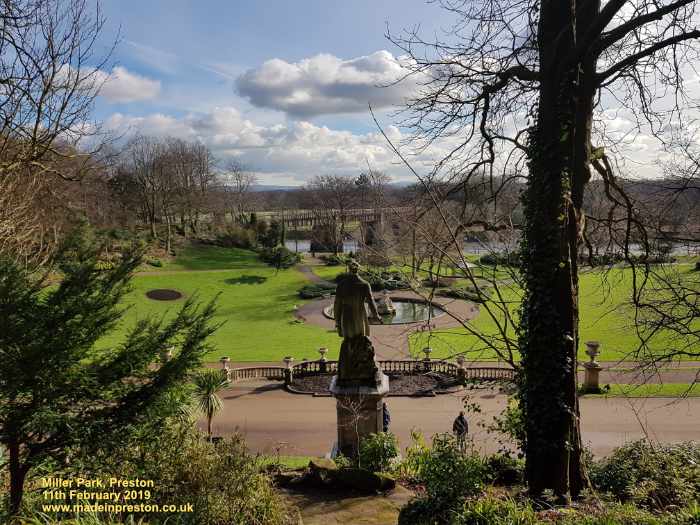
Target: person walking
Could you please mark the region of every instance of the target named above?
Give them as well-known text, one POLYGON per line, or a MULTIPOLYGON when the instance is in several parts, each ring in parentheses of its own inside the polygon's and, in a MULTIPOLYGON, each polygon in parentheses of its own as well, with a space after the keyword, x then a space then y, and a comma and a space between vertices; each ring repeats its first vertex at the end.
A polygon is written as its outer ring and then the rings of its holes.
POLYGON ((383 419, 383 432, 388 432, 389 426, 391 419, 389 411, 386 403, 384 401, 382 405, 383 419))
POLYGON ((468 422, 462 410, 459 414, 454 420, 452 430, 455 435, 457 439, 457 443, 460 451, 464 452, 466 448, 466 439, 468 432, 468 422))

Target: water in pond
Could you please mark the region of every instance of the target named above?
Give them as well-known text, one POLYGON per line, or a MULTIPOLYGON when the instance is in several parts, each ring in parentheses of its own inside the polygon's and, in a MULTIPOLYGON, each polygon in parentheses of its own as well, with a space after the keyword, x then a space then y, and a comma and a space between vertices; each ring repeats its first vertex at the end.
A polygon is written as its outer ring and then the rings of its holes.
MULTIPOLYGON (((435 305, 429 305, 425 303, 411 301, 399 299, 391 299, 396 310, 395 315, 382 315, 383 324, 404 324, 425 321, 429 318, 432 319, 445 313, 441 308, 435 305)), ((328 318, 333 318, 333 304, 324 309, 324 313, 328 318)), ((376 324, 371 321, 371 324, 376 324)))
POLYGON ((384 324, 401 324, 425 321, 431 318, 444 314, 444 310, 436 306, 418 302, 402 301, 398 299, 392 301, 396 310, 395 315, 385 315, 381 316, 384 324))

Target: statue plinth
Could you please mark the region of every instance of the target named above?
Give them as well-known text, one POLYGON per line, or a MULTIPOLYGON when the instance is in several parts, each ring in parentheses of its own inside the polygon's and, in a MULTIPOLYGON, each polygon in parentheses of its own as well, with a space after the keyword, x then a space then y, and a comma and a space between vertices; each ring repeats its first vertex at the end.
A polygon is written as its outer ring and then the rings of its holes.
POLYGON ((358 275, 359 265, 353 261, 348 265, 349 275, 338 284, 334 305, 334 316, 338 333, 343 338, 338 363, 338 375, 332 378, 330 390, 337 402, 338 449, 343 455, 353 458, 357 456, 361 439, 372 433, 377 433, 383 431, 383 413, 382 398, 389 392, 389 379, 380 369, 376 361, 374 349, 369 336, 370 328, 366 304, 374 318, 378 318, 379 314, 372 295, 371 286, 358 275))
POLYGON ((367 382, 351 384, 350 383, 338 384, 338 376, 334 376, 331 381, 330 391, 336 399, 337 420, 338 450, 345 456, 351 458, 357 457, 360 441, 369 434, 381 432, 383 428, 383 398, 389 393, 389 377, 380 371, 377 384, 372 385, 367 382))

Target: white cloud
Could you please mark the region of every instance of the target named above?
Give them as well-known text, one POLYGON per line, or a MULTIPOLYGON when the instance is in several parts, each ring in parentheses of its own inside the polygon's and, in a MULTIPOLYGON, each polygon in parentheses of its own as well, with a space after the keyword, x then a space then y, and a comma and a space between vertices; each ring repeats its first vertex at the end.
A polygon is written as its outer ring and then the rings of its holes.
POLYGON ((110 74, 100 71, 96 71, 97 81, 102 84, 99 94, 108 101, 114 103, 126 103, 135 101, 153 99, 159 95, 161 86, 159 81, 155 80, 130 72, 126 68, 119 66, 115 66, 110 74))
POLYGON ((277 58, 264 62, 259 68, 248 70, 237 79, 238 92, 256 106, 281 110, 295 117, 310 117, 323 114, 365 112, 370 102, 373 107, 380 108, 402 104, 415 88, 415 80, 410 78, 397 84, 391 84, 408 73, 405 57, 394 57, 389 51, 378 51, 367 56, 344 60, 329 54, 321 54, 292 64, 277 58))
MULTIPOLYGON (((120 113, 114 114, 105 122, 105 127, 125 136, 137 133, 156 136, 170 136, 199 141, 209 146, 220 159, 236 158, 261 176, 261 180, 271 184, 289 184, 292 179, 299 185, 316 175, 328 173, 354 176, 367 169, 368 162, 373 169, 382 170, 397 179, 412 179, 411 175, 399 164, 380 133, 370 133, 360 134, 332 129, 305 121, 294 121, 282 124, 261 126, 243 117, 237 109, 232 107, 218 107, 206 113, 189 114, 180 118, 158 113, 140 117, 128 116, 120 113)), ((414 158, 416 167, 432 166, 433 161, 446 154, 446 149, 436 146, 426 153, 414 158)), ((392 141, 399 142, 404 137, 398 128, 390 125, 385 131, 392 141)))

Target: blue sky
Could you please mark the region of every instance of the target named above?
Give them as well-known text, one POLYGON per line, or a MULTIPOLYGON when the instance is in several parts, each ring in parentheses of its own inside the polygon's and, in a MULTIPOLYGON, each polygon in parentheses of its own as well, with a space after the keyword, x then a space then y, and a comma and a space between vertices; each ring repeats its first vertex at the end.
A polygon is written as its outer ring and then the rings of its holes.
MULTIPOLYGON (((392 123, 389 113, 409 95, 411 85, 384 90, 376 85, 394 79, 401 71, 399 52, 384 36, 388 26, 393 33, 419 25, 427 38, 449 25, 451 17, 436 5, 419 0, 289 1, 205 1, 103 0, 101 7, 106 23, 99 46, 105 50, 119 33, 119 41, 107 71, 111 76, 95 106, 95 117, 120 132, 178 136, 207 143, 222 161, 235 158, 260 174, 263 184, 301 184, 313 175, 331 172, 350 175, 366 168, 368 161, 375 168, 391 172, 395 178, 407 178, 379 138, 366 108, 371 101, 387 127, 392 123)), ((399 138, 399 132, 391 127, 392 136, 399 138)))
MULTIPOLYGON (((353 176, 370 167, 386 172, 396 180, 412 180, 412 175, 400 164, 371 119, 366 106, 371 103, 390 139, 399 144, 408 132, 397 127, 392 112, 414 93, 421 80, 415 77, 389 88, 379 88, 406 73, 406 57, 384 37, 388 26, 394 34, 419 25, 421 35, 429 42, 451 25, 453 15, 424 0, 286 0, 209 0, 201 2, 178 0, 103 0, 101 6, 106 22, 99 48, 107 50, 118 34, 120 40, 104 73, 107 80, 95 105, 95 116, 107 129, 124 136, 135 133, 200 141, 208 145, 224 166, 233 159, 258 175, 262 184, 299 185, 316 175, 329 173, 353 176)), ((653 170, 660 153, 651 136, 636 134, 624 144, 637 172, 653 170)), ((608 131, 625 138, 636 118, 611 106, 599 114, 608 131)), ((415 169, 426 172, 451 149, 449 138, 412 158, 415 169)))

